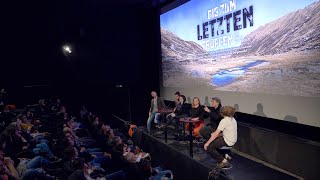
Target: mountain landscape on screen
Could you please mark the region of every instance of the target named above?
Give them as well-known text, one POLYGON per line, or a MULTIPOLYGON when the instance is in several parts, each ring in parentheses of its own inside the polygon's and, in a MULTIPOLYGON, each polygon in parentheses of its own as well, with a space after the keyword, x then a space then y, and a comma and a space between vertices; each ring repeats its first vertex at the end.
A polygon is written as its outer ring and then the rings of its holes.
POLYGON ((285 15, 258 28, 245 36, 244 37, 239 47, 207 52, 204 48, 195 42, 183 40, 177 35, 165 29, 161 29, 162 68, 163 74, 163 86, 168 87, 187 87, 202 86, 217 90, 247 92, 267 92, 273 94, 316 97, 320 96, 320 5, 319 1, 298 10, 285 15))
POLYGON ((320 2, 318 1, 308 6, 303 9, 290 13, 282 17, 259 28, 246 36, 245 37, 241 45, 243 47, 251 45, 246 54, 253 54, 264 55, 285 53, 291 51, 301 51, 320 50, 320 2))

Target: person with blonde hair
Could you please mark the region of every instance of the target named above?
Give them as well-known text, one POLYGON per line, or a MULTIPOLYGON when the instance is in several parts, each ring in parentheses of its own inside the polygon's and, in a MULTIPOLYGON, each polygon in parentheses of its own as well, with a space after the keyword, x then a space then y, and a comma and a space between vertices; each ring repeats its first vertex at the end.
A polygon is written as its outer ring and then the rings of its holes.
POLYGON ((228 166, 228 160, 224 158, 222 154, 219 153, 218 149, 219 149, 224 146, 228 146, 230 147, 234 145, 236 143, 237 139, 237 123, 234 117, 235 113, 235 108, 230 106, 225 106, 221 108, 221 115, 223 118, 220 122, 218 126, 217 130, 212 133, 210 139, 205 143, 204 148, 209 154, 212 157, 217 161, 218 165, 218 167, 223 168, 228 166))

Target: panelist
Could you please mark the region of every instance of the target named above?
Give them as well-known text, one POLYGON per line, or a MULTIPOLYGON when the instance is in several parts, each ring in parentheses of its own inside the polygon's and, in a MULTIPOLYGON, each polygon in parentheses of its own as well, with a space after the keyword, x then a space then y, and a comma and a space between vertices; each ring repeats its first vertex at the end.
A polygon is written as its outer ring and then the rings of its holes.
POLYGON ((175 107, 177 107, 177 105, 181 102, 180 99, 181 93, 178 91, 177 91, 174 96, 175 96, 175 107))
POLYGON ((205 112, 207 113, 210 118, 210 122, 209 123, 204 125, 200 130, 200 132, 201 136, 205 139, 206 142, 211 137, 211 133, 215 130, 216 130, 218 125, 222 118, 222 117, 220 114, 220 110, 222 105, 221 102, 220 98, 216 97, 213 97, 211 101, 211 106, 213 107, 208 108, 206 105, 204 108, 205 112))
MULTIPOLYGON (((200 136, 200 132, 199 132, 202 127, 203 127, 204 123, 203 121, 205 113, 204 108, 200 103, 200 99, 197 97, 195 97, 192 102, 192 107, 190 111, 190 116, 191 120, 197 121, 199 122, 194 123, 193 135, 197 138, 201 137, 200 136)), ((187 131, 189 128, 189 124, 187 124, 186 129, 187 131)))
POLYGON ((222 154, 220 154, 218 150, 222 147, 227 146, 231 147, 232 146, 236 143, 237 139, 237 123, 234 117, 235 113, 235 108, 230 106, 225 106, 221 108, 221 115, 223 118, 220 122, 218 126, 216 131, 212 132, 211 135, 210 139, 205 143, 204 148, 212 158, 213 158, 217 161, 218 165, 218 167, 223 168, 227 166, 228 166, 228 160, 224 158, 222 154))
POLYGON ((160 124, 159 120, 160 114, 158 111, 164 108, 165 108, 165 104, 163 98, 157 96, 157 93, 154 91, 152 91, 151 94, 152 97, 151 104, 149 112, 149 116, 147 122, 147 129, 150 134, 151 132, 151 124, 153 120, 158 125, 160 124))
POLYGON ((188 117, 189 115, 188 109, 188 105, 184 102, 186 102, 186 97, 184 95, 180 95, 179 98, 179 102, 176 106, 173 113, 169 114, 167 117, 167 121, 165 125, 164 125, 165 127, 172 123, 175 125, 175 129, 178 130, 179 130, 179 119, 181 118, 188 117))

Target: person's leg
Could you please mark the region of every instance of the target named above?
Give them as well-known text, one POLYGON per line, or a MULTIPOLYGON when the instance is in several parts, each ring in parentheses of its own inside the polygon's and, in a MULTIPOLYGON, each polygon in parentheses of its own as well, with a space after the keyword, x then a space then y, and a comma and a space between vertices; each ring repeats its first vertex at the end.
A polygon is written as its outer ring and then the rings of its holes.
POLYGON ((33 178, 31 179, 36 178, 46 178, 45 174, 42 174, 44 173, 37 171, 39 170, 33 169, 29 169, 23 172, 21 177, 20 178, 20 179, 31 178, 29 179, 33 178))
POLYGON ((104 156, 104 152, 91 152, 88 154, 93 155, 97 157, 99 157, 104 156))
POLYGON ((98 152, 102 152, 102 149, 100 148, 89 148, 85 150, 87 153, 98 152))
POLYGON ((172 174, 171 175, 173 174, 171 170, 165 170, 163 171, 159 171, 159 173, 154 176, 153 177, 154 180, 160 180, 165 176, 168 174, 172 174))
POLYGON ((224 140, 223 137, 219 137, 212 142, 210 144, 207 148, 207 151, 209 155, 219 163, 221 163, 224 159, 224 157, 219 153, 217 149, 227 145, 224 140))
POLYGON ((111 156, 101 156, 94 158, 92 161, 92 162, 102 164, 107 162, 111 160, 110 157, 111 156))
POLYGON ((155 117, 155 113, 151 113, 147 121, 147 129, 150 134, 151 131, 151 124, 153 120, 155 117))
POLYGON ((155 116, 154 121, 156 124, 160 124, 160 122, 161 114, 159 113, 155 113, 155 116))
POLYGON ((29 169, 33 169, 38 168, 45 165, 49 163, 49 161, 41 156, 37 156, 32 159, 26 164, 28 170, 29 169))
POLYGON ((120 179, 124 180, 126 175, 124 171, 121 170, 110 174, 106 176, 106 180, 116 180, 114 179, 120 180, 120 179))
POLYGON ((167 118, 167 122, 166 122, 165 126, 167 126, 173 121, 174 117, 174 113, 169 114, 166 118, 167 118))
POLYGON ((81 144, 87 147, 91 147, 95 145, 96 145, 96 140, 89 138, 81 138, 79 139, 80 143, 81 144))
POLYGON ((210 136, 211 138, 211 133, 215 131, 214 130, 211 126, 204 126, 200 129, 200 133, 201 135, 206 141, 209 140, 210 136))

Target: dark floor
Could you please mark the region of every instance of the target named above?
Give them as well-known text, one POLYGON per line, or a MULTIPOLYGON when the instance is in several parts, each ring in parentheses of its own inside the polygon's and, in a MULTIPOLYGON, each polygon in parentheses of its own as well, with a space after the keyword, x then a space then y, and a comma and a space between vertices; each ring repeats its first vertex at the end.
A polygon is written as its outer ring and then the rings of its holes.
MULTIPOLYGON (((227 171, 228 175, 233 179, 240 180, 285 180, 298 179, 296 178, 266 166, 265 165, 251 160, 241 156, 235 153, 232 153, 232 160, 229 162, 232 164, 232 168, 227 171)), ((213 168, 216 163, 204 150, 200 145, 194 143, 193 149, 194 153, 193 154, 193 158, 199 162, 200 162, 209 168, 213 168)), ((169 145, 178 151, 182 152, 189 156, 189 141, 180 141, 174 140, 172 132, 168 132, 168 139, 167 144, 169 145)), ((157 131, 153 136, 164 143, 165 143, 164 138, 164 133, 157 131)))

